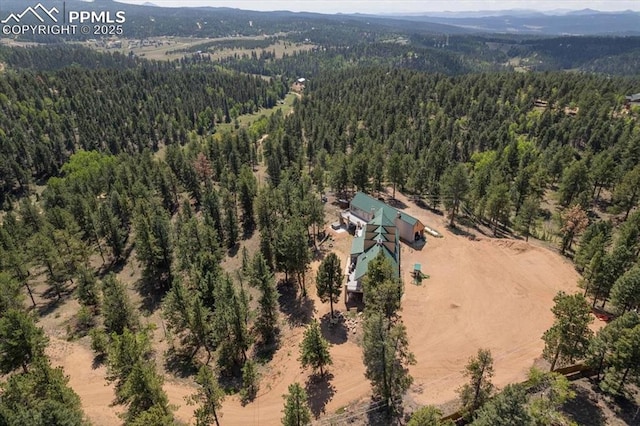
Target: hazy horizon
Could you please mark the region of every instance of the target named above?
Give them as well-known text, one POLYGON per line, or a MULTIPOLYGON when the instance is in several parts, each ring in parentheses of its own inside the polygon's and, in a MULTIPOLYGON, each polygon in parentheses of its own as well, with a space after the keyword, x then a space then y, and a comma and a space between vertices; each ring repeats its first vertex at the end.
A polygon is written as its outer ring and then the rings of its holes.
POLYGON ((248 10, 265 11, 286 10, 296 12, 344 13, 395 14, 401 13, 458 12, 491 11, 517 9, 526 10, 547 11, 592 9, 605 12, 629 10, 640 11, 640 1, 634 0, 610 0, 606 1, 594 0, 470 0, 447 1, 437 0, 432 1, 404 0, 391 1, 387 0, 301 0, 295 1, 277 0, 131 0, 115 0, 122 3, 139 4, 152 3, 157 6, 168 7, 228 7, 248 10))

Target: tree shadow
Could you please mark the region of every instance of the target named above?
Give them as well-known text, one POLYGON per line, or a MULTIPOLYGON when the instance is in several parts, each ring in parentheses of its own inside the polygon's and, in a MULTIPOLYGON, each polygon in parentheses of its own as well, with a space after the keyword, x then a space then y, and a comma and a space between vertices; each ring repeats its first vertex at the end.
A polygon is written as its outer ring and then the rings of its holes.
POLYGON ((421 199, 414 200, 415 203, 419 208, 430 211, 430 212, 439 216, 444 216, 444 212, 441 210, 437 208, 437 206, 430 204, 422 199, 421 199))
POLYGON ((218 381, 220 385, 225 391, 227 394, 232 393, 236 393, 240 391, 242 387, 242 370, 240 365, 235 365, 231 368, 227 368, 218 375, 218 381))
POLYGON ((316 245, 311 244, 311 248, 312 256, 314 261, 322 261, 331 250, 333 246, 333 242, 329 242, 326 247, 320 244, 320 240, 316 240, 316 245), (331 245, 331 247, 328 246, 331 245))
POLYGON ((103 278, 110 273, 117 274, 121 272, 126 264, 126 260, 124 258, 116 259, 112 259, 106 262, 98 268, 97 275, 101 280, 103 278))
POLYGON ((326 405, 333 397, 335 393, 335 387, 330 383, 334 376, 331 373, 325 372, 324 376, 317 374, 311 375, 304 386, 308 396, 309 407, 316 419, 322 414, 324 414, 326 405))
POLYGON ((367 420, 367 424, 373 426, 386 426, 392 424, 393 419, 390 412, 384 402, 385 401, 375 400, 372 399, 368 407, 367 414, 366 413, 367 420))
POLYGON ((278 330, 276 337, 269 342, 265 342, 259 341, 254 347, 254 354, 259 362, 268 362, 272 360, 275 353, 279 347, 280 343, 280 334, 278 330))
POLYGON ((402 201, 398 199, 391 198, 387 200, 386 203, 391 206, 398 209, 403 210, 407 208, 407 205, 402 201))
POLYGON ((250 239, 254 235, 255 229, 255 225, 251 225, 246 227, 242 225, 242 234, 241 238, 242 240, 246 240, 250 239))
POLYGON ((640 407, 637 401, 628 398, 623 396, 618 396, 613 399, 612 403, 608 404, 613 411, 617 413, 620 418, 630 425, 636 425, 640 424, 640 407))
POLYGON ((177 349, 171 346, 166 352, 164 365, 165 369, 176 377, 185 378, 196 374, 198 370, 198 366, 194 358, 191 357, 192 354, 183 349, 177 349))
POLYGON ((94 370, 98 368, 106 363, 107 358, 106 354, 99 354, 95 355, 92 361, 92 369, 94 369, 94 370))
POLYGON ((342 344, 346 342, 348 338, 348 331, 343 314, 338 311, 334 311, 334 316, 333 321, 330 313, 323 315, 320 320, 320 326, 323 337, 332 344, 342 344))
POLYGON ((590 426, 606 426, 606 420, 601 408, 599 407, 597 402, 590 396, 590 392, 586 389, 579 387, 574 388, 576 394, 575 398, 567 402, 563 405, 562 410, 570 419, 581 425, 590 426))
POLYGON ((241 245, 238 243, 237 243, 232 246, 233 247, 227 248, 227 252, 230 258, 231 257, 235 257, 238 253, 240 249, 241 245))
POLYGON ((292 280, 286 281, 281 279, 278 283, 277 287, 279 294, 279 302, 281 311, 286 315, 288 323, 295 326, 307 324, 312 320, 315 302, 311 299, 304 297, 298 296, 298 287, 292 280))
POLYGON ((142 297, 141 306, 142 313, 149 315, 156 311, 159 308, 166 293, 171 286, 170 283, 167 284, 166 280, 160 280, 164 282, 159 283, 155 280, 153 280, 148 277, 144 277, 135 283, 135 288, 142 297))
MULTIPOLYGON (((47 299, 47 302, 38 305, 36 309, 39 317, 43 317, 48 315, 54 312, 67 298, 67 296, 63 296, 63 297, 59 299, 54 294, 53 298, 47 297, 45 292, 42 297, 47 299)), ((47 290, 48 293, 51 290, 47 290)))
POLYGON ((458 226, 454 224, 453 226, 449 225, 446 226, 447 229, 454 234, 458 236, 461 236, 469 238, 470 240, 474 240, 478 237, 477 236, 476 234, 467 230, 465 230, 458 226))
POLYGON ((107 261, 110 257, 110 261, 106 262, 98 269, 97 274, 100 279, 104 278, 107 274, 112 273, 116 274, 120 273, 127 264, 132 252, 135 245, 134 243, 128 244, 125 240, 125 246, 120 257, 116 258, 106 255, 107 261))

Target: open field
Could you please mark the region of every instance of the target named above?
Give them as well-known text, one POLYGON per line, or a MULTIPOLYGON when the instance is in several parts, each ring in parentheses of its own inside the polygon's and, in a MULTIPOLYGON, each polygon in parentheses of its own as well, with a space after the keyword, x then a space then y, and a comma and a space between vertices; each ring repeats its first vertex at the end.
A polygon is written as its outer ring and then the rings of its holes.
MULTIPOLYGON (((263 116, 267 117, 276 112, 277 111, 282 111, 282 113, 286 115, 292 112, 295 98, 300 96, 292 91, 286 95, 284 99, 277 104, 274 108, 266 109, 262 109, 252 114, 245 114, 241 115, 236 119, 240 127, 249 127, 255 121, 263 116)), ((216 124, 216 132, 228 130, 230 131, 235 128, 235 119, 230 123, 222 123, 216 124)))
MULTIPOLYGON (((267 36, 242 37, 202 38, 180 37, 156 37, 142 41, 137 40, 121 39, 105 43, 93 40, 81 43, 87 46, 103 52, 119 52, 125 54, 131 53, 152 60, 175 60, 196 53, 184 50, 191 50, 205 43, 248 40, 267 40, 267 36)), ((285 53, 289 54, 311 50, 315 46, 308 43, 293 43, 276 40, 265 48, 250 49, 244 48, 220 48, 213 46, 202 50, 203 54, 210 54, 212 61, 233 56, 249 55, 254 51, 259 54, 262 50, 275 53, 276 58, 281 59, 285 53)))

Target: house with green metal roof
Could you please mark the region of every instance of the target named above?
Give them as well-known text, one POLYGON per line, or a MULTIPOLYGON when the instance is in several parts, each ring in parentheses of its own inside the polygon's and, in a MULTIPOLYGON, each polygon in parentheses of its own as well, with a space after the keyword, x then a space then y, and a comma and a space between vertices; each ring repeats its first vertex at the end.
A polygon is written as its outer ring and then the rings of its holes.
POLYGON ((393 215, 389 217, 389 213, 396 214, 384 208, 380 208, 372 213, 372 217, 367 224, 356 230, 356 235, 353 241, 347 269, 347 283, 345 287, 345 298, 355 293, 363 294, 362 280, 368 271, 369 262, 381 253, 392 263, 395 277, 400 277, 400 245, 399 236, 393 215))
POLYGON ((412 244, 416 241, 424 238, 424 232, 425 226, 417 219, 410 215, 362 192, 357 192, 350 203, 349 210, 351 214, 364 221, 368 222, 372 220, 378 210, 383 209, 385 217, 391 220, 396 227, 400 238, 407 243, 412 244))

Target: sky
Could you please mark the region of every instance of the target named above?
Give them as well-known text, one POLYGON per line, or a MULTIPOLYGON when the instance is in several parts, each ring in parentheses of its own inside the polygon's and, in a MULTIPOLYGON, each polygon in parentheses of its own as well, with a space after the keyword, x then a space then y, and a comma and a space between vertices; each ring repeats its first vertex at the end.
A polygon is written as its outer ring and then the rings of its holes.
POLYGON ((270 11, 277 10, 302 11, 324 13, 414 13, 431 12, 524 9, 545 11, 554 10, 578 10, 588 8, 603 11, 612 11, 629 10, 640 11, 640 0, 609 0, 605 1, 593 0, 442 0, 139 0, 138 0, 116 0, 124 3, 141 4, 149 2, 159 6, 173 7, 182 6, 197 6, 230 7, 248 10, 270 11))

